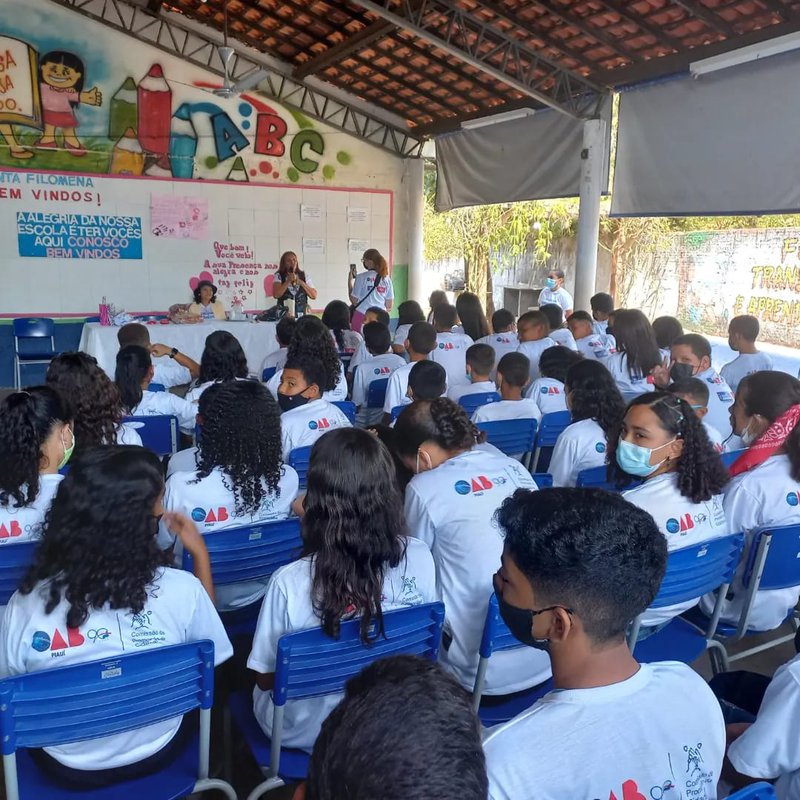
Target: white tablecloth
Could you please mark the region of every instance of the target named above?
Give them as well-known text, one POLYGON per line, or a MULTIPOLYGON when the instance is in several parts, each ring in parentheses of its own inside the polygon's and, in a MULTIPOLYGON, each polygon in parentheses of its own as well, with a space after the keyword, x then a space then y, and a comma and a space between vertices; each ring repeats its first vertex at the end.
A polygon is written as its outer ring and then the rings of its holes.
MULTIPOLYGON (((147 325, 152 343, 160 343, 176 348, 199 363, 204 347, 206 337, 215 330, 226 330, 233 334, 241 344, 246 356, 250 373, 257 374, 266 355, 280 348, 275 337, 276 324, 272 322, 228 321, 210 321, 196 324, 165 324, 147 325)), ((95 357, 103 370, 113 379, 115 370, 116 356, 119 349, 117 335, 119 327, 102 327, 99 323, 86 323, 83 328, 79 349, 95 357)))

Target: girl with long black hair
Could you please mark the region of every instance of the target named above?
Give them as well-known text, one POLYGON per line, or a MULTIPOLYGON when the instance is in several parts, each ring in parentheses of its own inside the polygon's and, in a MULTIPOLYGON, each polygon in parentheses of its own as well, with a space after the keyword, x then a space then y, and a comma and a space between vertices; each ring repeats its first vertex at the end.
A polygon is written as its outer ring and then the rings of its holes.
POLYGON ((616 381, 620 391, 626 394, 641 393, 653 391, 655 387, 652 376, 653 371, 662 364, 663 357, 658 345, 654 331, 646 316, 638 309, 619 310, 615 313, 613 329, 617 352, 607 359, 606 366, 616 381))
POLYGON ((342 300, 333 300, 326 305, 321 318, 322 322, 330 331, 336 344, 337 351, 341 354, 353 355, 363 341, 362 335, 351 329, 351 316, 350 307, 342 300))
POLYGON ((248 366, 245 354, 237 338, 227 331, 215 331, 206 338, 204 349, 201 358, 198 385, 187 392, 184 398, 190 402, 196 403, 205 390, 215 383, 228 381, 245 380, 248 376, 248 366))

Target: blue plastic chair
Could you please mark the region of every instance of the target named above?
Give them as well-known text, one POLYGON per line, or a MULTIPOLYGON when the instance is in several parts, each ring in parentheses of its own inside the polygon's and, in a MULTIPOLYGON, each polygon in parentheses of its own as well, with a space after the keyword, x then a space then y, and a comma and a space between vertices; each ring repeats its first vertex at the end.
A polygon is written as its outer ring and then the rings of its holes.
POLYGON ((312 446, 308 446, 294 449, 289 453, 288 460, 288 464, 296 470, 299 480, 299 488, 301 491, 306 489, 307 481, 307 474, 312 446))
POLYGON ((236 693, 230 700, 231 714, 256 760, 269 777, 248 795, 248 800, 256 800, 268 791, 283 785, 285 780, 301 780, 307 776, 309 755, 303 751, 282 749, 281 744, 284 708, 287 700, 310 698, 341 692, 348 680, 374 661, 396 655, 409 654, 437 661, 444 618, 444 606, 440 602, 415 606, 388 612, 383 615, 385 637, 377 637, 371 645, 365 647, 360 638, 360 619, 341 622, 339 639, 331 639, 319 627, 284 635, 279 639, 272 695, 274 710, 271 740, 266 737, 253 714, 253 701, 250 693, 236 693))
POLYGON ((178 451, 178 437, 179 425, 178 418, 174 415, 153 415, 149 416, 130 416, 122 418, 124 423, 135 423, 135 427, 142 440, 143 446, 147 447, 161 457, 174 454, 178 451))
POLYGON ((477 409, 485 405, 498 402, 502 399, 497 392, 483 392, 463 395, 459 400, 459 404, 471 418, 477 409))
POLYGON ((552 449, 561 433, 571 424, 571 415, 569 411, 560 411, 544 415, 539 423, 535 452, 532 464, 533 471, 539 469, 543 450, 550 451, 545 454, 548 463, 540 465, 546 467, 549 463, 549 457, 552 453, 552 449))
POLYGON ((497 597, 493 592, 489 602, 479 652, 480 657, 472 694, 473 706, 483 725, 487 727, 504 723, 526 710, 553 688, 551 679, 540 685, 524 691, 515 693, 511 699, 501 703, 481 707, 481 700, 490 658, 494 652, 526 647, 514 638, 500 615, 497 597))
POLYGON ((50 361, 59 354, 55 349, 55 322, 49 318, 19 318, 14 320, 12 325, 15 345, 14 367, 15 371, 15 388, 20 389, 22 384, 21 379, 22 366, 49 365, 50 361), (49 340, 49 346, 45 343, 40 340, 49 340))
POLYGON ((2 556, 0 560, 0 606, 5 606, 18 587, 33 562, 35 549, 39 545, 36 539, 23 542, 3 545, 1 550, 2 556))
POLYGON ((166 392, 166 388, 164 384, 152 382, 148 386, 148 390, 152 392, 166 392))
POLYGON ((356 411, 356 405, 351 401, 332 401, 332 404, 341 410, 349 420, 351 424, 355 425, 356 411))
POLYGON ((84 318, 84 324, 91 323, 100 323, 101 319, 99 315, 95 315, 93 316, 89 316, 84 318))
POLYGON ((725 467, 729 469, 733 464, 742 454, 746 452, 746 449, 739 449, 733 451, 720 453, 720 457, 725 467))
POLYGON ((234 800, 237 794, 227 782, 208 778, 211 713, 214 695, 214 645, 210 640, 165 647, 11 677, 0 681, 0 739, 4 761, 6 797, 10 800, 76 800, 80 799, 103 800, 169 800, 213 789, 234 800), (201 710, 199 731, 173 763, 153 775, 98 789, 66 789, 37 768, 26 750, 94 739, 131 730, 182 715, 197 708, 201 710))
POLYGON ((628 644, 639 662, 673 660, 691 663, 708 649, 724 657, 724 647, 714 639, 724 599, 740 559, 745 536, 739 533, 698 543, 669 553, 666 573, 658 593, 650 608, 657 609, 693 600, 712 592, 717 592, 717 599, 712 617, 702 626, 696 626, 681 617, 675 617, 663 629, 641 641, 637 641, 643 615, 633 621, 628 633, 628 644))
POLYGON ((276 366, 263 369, 261 379, 263 383, 267 383, 275 374, 277 370, 276 366))
MULTIPOLYGON (((303 547, 298 517, 285 520, 231 528, 206 534, 204 540, 209 554, 213 578, 215 586, 232 584, 254 580, 267 581, 278 568, 298 559, 303 547)), ((230 637, 242 634, 253 634, 262 603, 261 599, 247 606, 233 610, 220 612, 220 616, 230 637)), ((193 573, 194 561, 190 553, 184 549, 182 559, 182 569, 193 573)))
POLYGON ((596 467, 583 470, 578 473, 576 484, 576 488, 595 488, 617 493, 640 485, 643 482, 639 480, 632 480, 623 487, 617 487, 616 484, 608 480, 607 469, 606 465, 596 467))
POLYGON ((761 781, 750 785, 728 796, 728 800, 769 800, 777 796, 773 785, 769 783, 761 781))
POLYGON ((511 419, 476 423, 479 430, 484 431, 487 435, 487 441, 507 455, 514 456, 525 453, 528 457, 532 454, 539 422, 535 419, 511 419))
POLYGON ((370 382, 367 389, 366 408, 373 409, 382 409, 385 402, 385 397, 388 385, 388 378, 382 378, 370 382))
POLYGON ((535 481, 539 489, 549 488, 553 488, 553 478, 552 474, 548 473, 533 473, 532 477, 535 481))

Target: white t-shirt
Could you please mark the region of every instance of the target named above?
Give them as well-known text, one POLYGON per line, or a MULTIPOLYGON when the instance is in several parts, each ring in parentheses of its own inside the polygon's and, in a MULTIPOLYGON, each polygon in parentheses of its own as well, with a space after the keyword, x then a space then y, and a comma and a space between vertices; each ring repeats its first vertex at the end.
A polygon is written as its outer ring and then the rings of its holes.
POLYGON ((195 472, 198 467, 199 447, 192 447, 173 454, 169 460, 167 470, 167 478, 178 472, 195 472))
MULTIPOLYGON (((263 674, 275 673, 278 640, 285 634, 302 630, 320 628, 320 619, 314 611, 312 601, 313 557, 309 556, 278 569, 273 575, 264 598, 247 667, 263 674)), ((409 538, 405 558, 397 567, 385 572, 381 606, 383 612, 436 601, 435 570, 430 551, 424 543, 409 538)), ((309 699, 287 701, 285 706, 282 745, 311 751, 322 723, 342 698, 341 692, 309 699)), ((268 737, 272 735, 273 707, 271 692, 254 688, 254 714, 268 737)))
POLYGON ((755 722, 728 748, 728 757, 738 773, 755 778, 768 779, 778 778, 775 789, 778 800, 796 800, 800 795, 800 738, 797 734, 800 717, 800 654, 777 669, 766 691, 755 722))
MULTIPOLYGON (((0 627, 0 677, 71 665, 98 659, 110 659, 129 653, 204 639, 213 640, 215 647, 215 664, 220 664, 232 656, 232 647, 213 604, 198 579, 190 573, 174 569, 160 569, 149 588, 147 601, 141 613, 135 615, 128 610, 112 610, 107 605, 100 609, 91 609, 87 621, 77 629, 67 629, 66 620, 69 604, 65 599, 49 614, 45 614, 40 584, 29 594, 14 593, 0 627)), ((67 767, 84 770, 113 768, 138 762, 154 754, 171 740, 179 728, 181 716, 130 731, 95 739, 45 748, 47 753, 67 767)))
POLYGON ((354 375, 352 391, 352 401, 358 407, 366 405, 369 386, 373 381, 390 378, 394 371, 407 365, 403 358, 393 353, 388 353, 381 355, 370 355, 367 360, 363 361, 354 375))
MULTIPOLYGON (((343 401, 347 399, 347 382, 345 376, 343 365, 340 363, 339 377, 334 389, 323 393, 323 398, 329 401, 343 401)), ((282 378, 283 367, 276 371, 274 376, 267 382, 266 387, 277 401, 278 396, 278 391, 282 378)))
POLYGON ((561 433, 556 442, 548 471, 552 474, 554 487, 575 487, 579 471, 605 465, 607 448, 606 437, 600 425, 594 419, 585 419, 571 424, 561 433))
POLYGON ((719 703, 704 680, 686 664, 674 662, 642 663, 637 673, 625 681, 594 688, 552 691, 527 710, 505 724, 491 729, 484 743, 489 781, 489 800, 652 800, 680 800, 715 800, 725 749, 725 728, 719 703))
POLYGON ((20 507, 16 507, 12 498, 7 505, 0 504, 0 546, 29 541, 40 537, 42 523, 63 478, 62 474, 39 474, 39 489, 36 497, 31 504, 20 507))
POLYGON ((169 392, 152 392, 144 389, 141 402, 130 412, 130 416, 148 416, 173 415, 177 417, 181 430, 190 434, 194 432, 196 422, 197 408, 194 404, 169 392))
POLYGON ((564 346, 574 351, 578 351, 578 347, 572 334, 567 328, 558 328, 560 329, 551 330, 549 337, 555 341, 557 345, 564 346))
POLYGON ((363 338, 361 334, 356 331, 345 329, 340 331, 343 345, 340 349, 335 332, 331 330, 331 335, 338 352, 345 355, 351 355, 357 351, 363 344, 363 338))
POLYGON ((259 378, 261 377, 266 369, 273 369, 277 370, 282 369, 286 361, 288 353, 288 347, 281 347, 281 348, 268 354, 262 362, 259 374, 259 378))
MULTIPOLYGON (((195 387, 188 390, 185 396, 185 400, 197 406, 200 398, 205 391, 216 383, 222 383, 223 381, 215 381, 207 381, 195 387)), ((251 380, 248 378, 238 378, 237 376, 236 381, 242 381, 251 380)))
POLYGON ((551 347, 556 346, 556 342, 549 336, 539 340, 519 343, 517 351, 528 357, 530 361, 530 375, 532 382, 540 378, 539 361, 542 353, 547 349, 551 347))
POLYGON ((742 379, 748 375, 760 371, 768 371, 773 370, 773 362, 770 356, 762 352, 758 352, 753 354, 740 354, 732 361, 723 366, 720 371, 720 375, 733 391, 735 392, 742 379))
POLYGON ((539 378, 530 385, 527 391, 527 396, 536 402, 542 416, 546 414, 567 410, 566 403, 566 398, 563 383, 551 378, 539 378))
POLYGON ((412 326, 411 324, 404 324, 402 325, 398 325, 393 338, 393 344, 402 347, 404 347, 405 342, 408 338, 409 333, 412 326))
POLYGON ((473 340, 468 335, 461 333, 442 332, 437 334, 437 343, 435 348, 429 355, 430 360, 441 365, 445 369, 447 377, 447 385, 451 387, 460 384, 468 384, 466 373, 466 351, 473 344, 473 340))
POLYGON ((492 347, 495 353, 495 371, 499 363, 503 356, 509 353, 517 352, 519 345, 517 334, 513 332, 507 332, 503 333, 498 333, 487 336, 480 339, 475 343, 486 344, 492 347))
POLYGON ((467 395, 474 394, 492 392, 497 392, 497 388, 495 382, 491 380, 480 381, 457 385, 448 389, 447 393, 447 397, 454 402, 458 403, 461 398, 467 395))
POLYGON ((117 428, 117 444, 124 445, 133 445, 142 446, 142 441, 138 432, 134 426, 136 423, 122 423, 117 428))
MULTIPOLYGON (((788 455, 780 454, 771 457, 755 468, 734 478, 725 489, 723 504, 730 530, 745 533, 745 549, 731 587, 734 599, 724 601, 721 620, 733 624, 737 623, 743 610, 746 592, 742 584, 742 577, 755 529, 765 525, 776 526, 800 523, 800 507, 797 483, 791 477, 788 455)), ((777 590, 759 591, 756 596, 749 622, 751 629, 772 630, 780 625, 797 602, 800 591, 800 586, 777 590)), ((701 600, 701 607, 708 615, 713 611, 714 597, 710 594, 701 600)))
MULTIPOLYGON (((499 567, 504 540, 493 517, 500 504, 518 488, 536 489, 535 481, 520 463, 504 455, 473 449, 444 462, 436 468, 414 476, 406 488, 405 511, 409 534, 421 539, 430 546, 436 564, 439 593, 446 610, 446 626, 454 637, 448 651, 442 650, 441 661, 465 687, 473 688, 478 662, 478 651, 490 596, 493 590, 493 576, 499 567)), ((548 654, 529 648, 494 653, 489 663, 485 690, 487 694, 506 694, 541 683, 551 674, 548 654)))
POLYGON ((361 341, 356 348, 347 367, 348 374, 352 374, 357 366, 364 361, 368 359, 370 355, 363 341, 361 341))
POLYGON ((724 444, 724 440, 721 434, 718 430, 704 420, 703 419, 703 424, 710 441, 714 448, 718 453, 722 453, 725 449, 724 444))
POLYGON ((390 414, 394 407, 410 403, 410 399, 407 397, 408 381, 410 372, 417 361, 404 365, 393 371, 389 377, 383 410, 385 414, 390 414))
MULTIPOLYGON (((670 472, 647 480, 639 486, 622 493, 624 499, 646 511, 652 516, 667 541, 669 551, 677 550, 707 540, 725 536, 732 532, 727 522, 723 506, 723 495, 715 495, 708 501, 693 503, 691 499, 681 495, 677 484, 678 477, 676 472, 670 472)), ((691 601, 646 611, 642 621, 642 626, 654 626, 667 622, 679 614, 698 604, 699 597, 691 601)))
POLYGON ((577 349, 586 359, 593 359, 604 362, 608 358, 611 353, 606 340, 602 337, 596 334, 592 334, 581 339, 576 340, 577 349))
POLYGON ((386 301, 394 299, 393 283, 389 276, 379 279, 377 273, 373 270, 367 270, 358 274, 353 283, 352 295, 356 298, 356 306, 363 315, 370 307, 376 307, 386 310, 386 301))
MULTIPOLYGON (((268 493, 255 513, 237 516, 231 477, 218 468, 197 483, 196 471, 176 473, 167 480, 163 502, 165 512, 181 512, 192 519, 201 533, 205 535, 236 526, 259 524, 286 519, 291 514, 291 505, 298 493, 299 481, 296 470, 284 464, 277 494, 268 493)), ((217 607, 222 611, 249 605, 262 597, 266 589, 267 581, 254 580, 233 584, 227 584, 216 587, 217 607)), ((181 564, 183 550, 180 540, 170 533, 162 519, 159 531, 159 542, 164 548, 175 545, 176 566, 181 564)))
POLYGON ((552 290, 545 287, 540 293, 538 301, 539 308, 547 304, 554 304, 559 306, 565 312, 574 308, 572 296, 562 286, 552 290))
POLYGON ((618 352, 609 356, 604 363, 614 379, 620 391, 627 394, 631 394, 636 393, 641 394, 654 391, 655 387, 651 376, 643 376, 639 374, 630 375, 628 369, 627 354, 618 352))
POLYGON ((161 384, 167 389, 175 386, 187 384, 191 382, 192 378, 190 371, 173 359, 168 357, 152 358, 154 370, 152 382, 161 384))
POLYGON ((287 460, 292 450, 313 445, 321 436, 330 430, 337 428, 352 427, 350 421, 339 408, 322 398, 310 402, 304 405, 281 414, 281 427, 283 455, 287 460))
POLYGON ((704 381, 708 386, 709 391, 708 412, 705 418, 709 424, 718 430, 724 437, 728 437, 732 431, 730 420, 730 407, 734 401, 733 393, 728 385, 713 368, 696 375, 697 379, 704 381))
POLYGON ((541 418, 542 414, 535 400, 528 398, 523 398, 519 400, 506 400, 481 406, 473 413, 472 420, 475 423, 523 419, 534 419, 538 422, 541 418))
POLYGON ((595 320, 593 323, 593 327, 595 334, 602 336, 607 336, 608 320, 600 321, 595 320))

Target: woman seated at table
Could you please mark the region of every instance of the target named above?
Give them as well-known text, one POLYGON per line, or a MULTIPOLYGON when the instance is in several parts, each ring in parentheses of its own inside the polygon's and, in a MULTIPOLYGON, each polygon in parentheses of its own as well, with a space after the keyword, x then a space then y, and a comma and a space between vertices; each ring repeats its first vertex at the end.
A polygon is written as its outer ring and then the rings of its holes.
POLYGON ((199 316, 205 320, 226 320, 226 315, 222 302, 216 299, 217 288, 211 281, 204 280, 199 282, 194 291, 194 301, 189 307, 189 313, 199 316))
POLYGON ((314 300, 317 296, 317 292, 310 279, 300 267, 297 255, 290 250, 281 255, 278 272, 275 274, 272 289, 272 296, 278 301, 277 305, 282 308, 286 307, 287 301, 294 301, 294 316, 300 316, 308 311, 308 300, 314 300))

